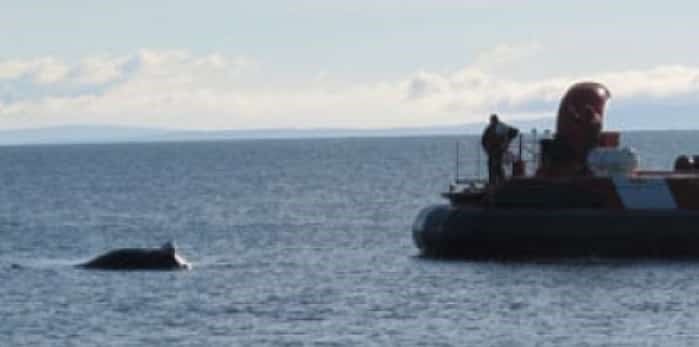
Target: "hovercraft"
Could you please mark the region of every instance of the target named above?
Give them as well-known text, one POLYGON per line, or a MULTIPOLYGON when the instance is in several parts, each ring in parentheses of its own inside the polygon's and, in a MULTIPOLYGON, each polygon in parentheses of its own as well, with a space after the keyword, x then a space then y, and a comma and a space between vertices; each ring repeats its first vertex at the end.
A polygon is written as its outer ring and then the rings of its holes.
POLYGON ((476 179, 457 179, 443 195, 450 203, 424 208, 417 216, 412 229, 414 242, 423 255, 440 257, 501 258, 555 256, 560 257, 590 256, 613 257, 699 257, 699 159, 694 166, 691 157, 679 156, 672 171, 644 171, 639 168, 639 158, 633 149, 619 147, 620 133, 602 130, 605 108, 611 93, 603 84, 583 81, 569 88, 561 101, 557 116, 555 134, 533 142, 533 160, 525 160, 520 137, 519 150, 512 161, 512 174, 502 182, 489 183, 476 179))

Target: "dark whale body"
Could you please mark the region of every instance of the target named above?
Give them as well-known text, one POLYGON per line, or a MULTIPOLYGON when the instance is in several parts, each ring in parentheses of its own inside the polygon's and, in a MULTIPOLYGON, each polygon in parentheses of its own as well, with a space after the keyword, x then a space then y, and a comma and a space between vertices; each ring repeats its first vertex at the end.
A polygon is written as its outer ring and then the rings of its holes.
POLYGON ((160 248, 146 249, 137 248, 129 249, 120 249, 114 250, 99 256, 81 265, 82 267, 90 269, 115 270, 167 270, 188 269, 191 265, 176 253, 175 245, 170 241, 160 248))

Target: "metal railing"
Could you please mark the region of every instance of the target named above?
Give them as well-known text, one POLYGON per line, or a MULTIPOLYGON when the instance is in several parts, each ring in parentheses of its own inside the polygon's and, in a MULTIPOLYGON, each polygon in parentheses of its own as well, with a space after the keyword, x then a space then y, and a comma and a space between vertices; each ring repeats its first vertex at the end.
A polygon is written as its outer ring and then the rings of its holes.
MULTIPOLYGON (((467 140, 459 140, 456 142, 455 155, 455 164, 454 183, 461 185, 486 184, 488 172, 487 165, 487 155, 484 151, 481 144, 480 137, 476 136, 467 140)), ((525 164, 525 175, 529 176, 534 174, 536 169, 539 165, 539 140, 546 138, 552 138, 552 133, 547 130, 540 134, 538 134, 535 128, 530 132, 525 134, 521 133, 510 144, 504 165, 507 177, 512 176, 512 163, 516 160, 522 160, 525 164)))

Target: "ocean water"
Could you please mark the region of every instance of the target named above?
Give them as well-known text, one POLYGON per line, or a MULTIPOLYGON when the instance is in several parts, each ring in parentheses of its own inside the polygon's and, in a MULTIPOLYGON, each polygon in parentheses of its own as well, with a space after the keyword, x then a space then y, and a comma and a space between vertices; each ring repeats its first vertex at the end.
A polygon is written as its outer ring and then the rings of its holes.
MULTIPOLYGON (((586 259, 568 259, 516 263, 429 260, 419 257, 410 235, 411 222, 421 207, 441 202, 440 195, 454 175, 454 137, 249 141, 103 145, 0 147, 0 345, 5 346, 399 346, 682 346, 699 344, 699 262, 586 259), (86 270, 73 266, 110 249, 125 247, 154 247, 175 239, 182 255, 194 265, 190 271, 162 272, 115 272, 86 270)), ((644 168, 670 168, 676 155, 699 153, 699 132, 624 133, 623 141, 639 150, 644 168)))

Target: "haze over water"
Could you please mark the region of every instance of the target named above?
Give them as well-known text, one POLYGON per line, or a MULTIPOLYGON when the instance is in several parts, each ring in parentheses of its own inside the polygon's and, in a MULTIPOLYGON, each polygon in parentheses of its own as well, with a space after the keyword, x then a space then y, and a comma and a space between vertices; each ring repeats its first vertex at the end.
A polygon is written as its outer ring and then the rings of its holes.
MULTIPOLYGON (((336 139, 99 145, 0 147, 0 318, 0 342, 13 346, 116 346, 133 345, 168 346, 265 345, 299 346, 412 345, 436 346, 695 345, 699 326, 699 263, 632 260, 570 259, 522 263, 439 261, 420 258, 411 240, 410 227, 419 208, 442 201, 439 196, 454 173, 454 137, 336 139), (122 247, 156 247, 168 240, 176 240, 181 254, 194 265, 190 272, 103 272, 78 269, 72 266, 107 250, 122 247)), ((699 154, 699 132, 624 133, 621 141, 638 149, 644 168, 668 169, 678 154, 699 154)))

